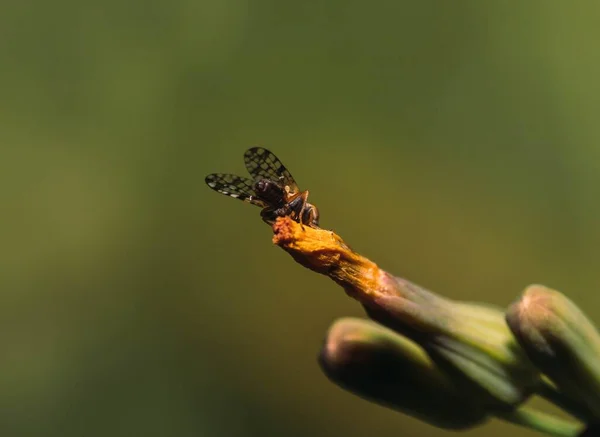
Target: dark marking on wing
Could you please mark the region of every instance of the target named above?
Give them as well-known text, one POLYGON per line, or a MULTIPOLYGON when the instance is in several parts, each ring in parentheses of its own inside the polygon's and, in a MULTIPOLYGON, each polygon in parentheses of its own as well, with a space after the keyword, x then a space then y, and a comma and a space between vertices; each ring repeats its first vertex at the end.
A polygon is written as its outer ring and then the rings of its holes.
POLYGON ((231 174, 213 173, 206 176, 205 181, 210 188, 222 194, 245 201, 264 208, 268 205, 263 201, 257 198, 254 188, 254 182, 250 179, 231 174))
POLYGON ((255 147, 247 150, 244 155, 245 164, 247 169, 252 176, 257 179, 267 179, 283 183, 283 186, 288 186, 290 190, 290 194, 294 194, 300 191, 294 179, 291 174, 277 157, 267 149, 259 147, 255 147))

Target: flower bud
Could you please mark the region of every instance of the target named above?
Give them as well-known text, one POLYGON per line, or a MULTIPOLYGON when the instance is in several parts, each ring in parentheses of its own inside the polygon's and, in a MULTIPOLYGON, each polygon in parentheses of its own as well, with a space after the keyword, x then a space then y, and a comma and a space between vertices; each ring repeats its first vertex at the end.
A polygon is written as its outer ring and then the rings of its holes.
POLYGON ((540 285, 532 285, 525 290, 521 299, 512 305, 507 312, 507 321, 513 333, 523 348, 537 367, 553 381, 561 392, 591 413, 593 420, 600 421, 600 337, 595 327, 578 307, 564 295, 559 292, 540 285))
POLYGON ((326 275, 343 287, 347 294, 359 301, 365 308, 371 318, 409 338, 421 346, 437 364, 488 407, 505 410, 513 408, 527 398, 536 388, 540 380, 539 373, 519 347, 508 328, 502 311, 485 305, 455 302, 444 298, 408 281, 390 274, 365 257, 355 252, 334 232, 302 226, 287 217, 278 219, 273 227, 274 233, 273 241, 289 253, 297 262, 314 271, 326 275))
POLYGON ((468 395, 443 372, 436 365, 416 343, 386 328, 367 320, 345 318, 337 321, 330 329, 320 356, 320 363, 326 375, 334 382, 344 388, 364 398, 398 410, 438 427, 452 429, 463 429, 475 426, 483 422, 487 417, 487 412, 479 402, 468 395))
POLYGON ((434 294, 400 278, 396 278, 398 285, 398 295, 378 297, 366 308, 371 318, 397 331, 405 334, 423 347, 434 361, 456 381, 460 381, 466 391, 470 392, 489 408, 503 410, 512 408, 525 400, 540 384, 540 374, 518 345, 504 320, 504 313, 499 309, 483 304, 456 302, 434 294))

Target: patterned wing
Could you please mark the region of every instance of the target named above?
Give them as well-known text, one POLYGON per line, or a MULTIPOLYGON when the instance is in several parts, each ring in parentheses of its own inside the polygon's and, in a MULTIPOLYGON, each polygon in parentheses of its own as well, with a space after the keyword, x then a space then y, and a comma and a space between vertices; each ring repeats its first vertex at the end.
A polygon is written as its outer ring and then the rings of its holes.
POLYGON ((208 186, 214 190, 222 194, 245 201, 264 208, 268 205, 263 201, 257 198, 253 187, 255 182, 247 178, 231 174, 214 173, 206 176, 205 181, 208 186))
POLYGON ((294 179, 291 174, 274 154, 268 150, 260 147, 255 147, 247 150, 244 155, 245 164, 247 169, 252 176, 257 179, 266 179, 283 182, 283 186, 288 186, 290 191, 289 194, 294 194, 300 191, 294 179))

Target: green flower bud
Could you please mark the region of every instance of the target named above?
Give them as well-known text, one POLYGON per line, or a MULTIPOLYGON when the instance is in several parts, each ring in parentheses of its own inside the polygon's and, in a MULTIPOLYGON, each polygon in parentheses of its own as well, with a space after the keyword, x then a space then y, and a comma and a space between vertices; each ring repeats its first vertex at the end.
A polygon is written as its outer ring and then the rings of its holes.
POLYGON ((496 308, 482 304, 456 302, 434 294, 400 278, 396 278, 398 295, 376 297, 365 307, 371 318, 407 336, 419 344, 441 368, 481 402, 491 409, 503 410, 510 409, 524 401, 540 385, 540 374, 516 342, 505 321, 503 312, 496 308))
POLYGON ((333 382, 354 393, 367 399, 403 412, 438 427, 452 429, 465 429, 481 424, 487 417, 487 412, 479 402, 468 395, 443 372, 437 366, 419 346, 410 340, 386 328, 367 320, 345 318, 337 321, 330 329, 320 356, 320 363, 325 373, 333 382))
POLYGON ((335 232, 301 225, 287 216, 275 221, 273 242, 283 248, 300 264, 314 271, 327 276, 343 287, 346 293, 360 302, 372 319, 390 328, 394 333, 363 321, 342 320, 331 328, 321 359, 324 371, 334 382, 364 397, 399 409, 438 426, 458 429, 472 426, 482 421, 489 414, 558 437, 573 437, 580 431, 578 426, 524 405, 523 401, 535 391, 565 407, 570 401, 552 388, 520 347, 507 325, 503 311, 481 304, 453 302, 383 270, 370 260, 355 252, 335 232))
POLYGON ((560 292, 538 285, 532 285, 526 289, 521 299, 511 306, 507 312, 507 321, 515 336, 536 366, 553 381, 561 392, 584 408, 596 421, 600 420, 600 337, 595 327, 578 307, 560 292))

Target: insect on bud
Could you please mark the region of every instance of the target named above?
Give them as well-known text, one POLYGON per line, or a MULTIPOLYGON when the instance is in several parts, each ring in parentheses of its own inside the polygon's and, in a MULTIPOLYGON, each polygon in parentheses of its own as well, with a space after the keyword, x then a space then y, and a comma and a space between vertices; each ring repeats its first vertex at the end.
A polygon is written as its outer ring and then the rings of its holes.
POLYGON ((206 176, 205 181, 208 186, 215 191, 227 196, 241 200, 257 206, 261 208, 261 217, 265 223, 272 225, 278 217, 292 217, 299 222, 307 226, 318 227, 319 221, 319 214, 318 209, 307 201, 309 191, 301 191, 291 174, 277 157, 273 153, 262 147, 254 147, 247 150, 244 155, 244 161, 247 169, 252 179, 231 174, 223 173, 213 173, 206 176))

